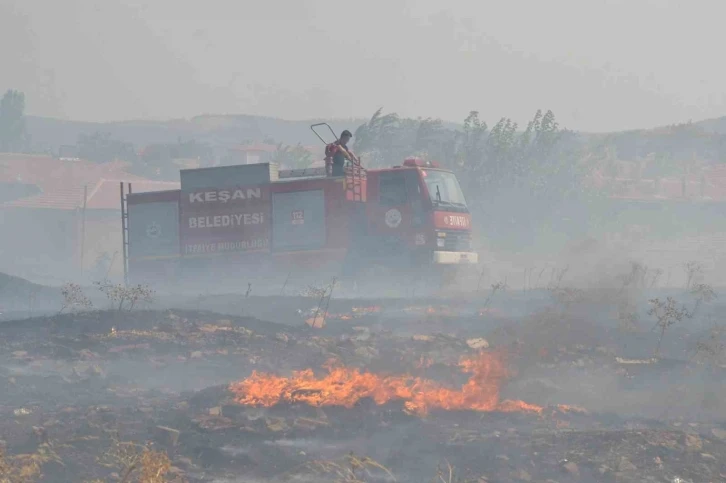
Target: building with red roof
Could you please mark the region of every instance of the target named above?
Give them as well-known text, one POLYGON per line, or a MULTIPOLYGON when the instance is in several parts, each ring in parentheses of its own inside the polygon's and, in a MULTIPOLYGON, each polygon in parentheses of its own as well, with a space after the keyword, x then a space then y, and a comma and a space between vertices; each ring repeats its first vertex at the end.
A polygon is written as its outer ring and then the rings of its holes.
POLYGON ((669 176, 658 178, 647 177, 641 176, 642 169, 637 168, 634 163, 621 162, 617 174, 609 176, 598 170, 593 173, 591 177, 592 186, 599 189, 604 189, 609 196, 615 199, 637 201, 679 201, 702 202, 726 202, 726 166, 717 165, 694 169, 689 173, 678 176, 669 176))
POLYGON ((274 154, 278 148, 276 145, 260 143, 253 143, 251 144, 231 147, 228 151, 228 164, 249 164, 266 163, 270 162, 274 154))
POLYGON ((123 162, 97 163, 79 159, 29 155, 0 153, 0 219, 3 235, 0 241, 0 271, 47 283, 60 283, 81 278, 88 280, 99 258, 105 256, 112 265, 106 268, 110 275, 117 276, 122 273, 122 260, 120 200, 120 182, 130 183, 134 192, 144 192, 179 189, 179 183, 153 181, 127 172, 128 164, 123 162))
MULTIPOLYGON (((266 163, 273 162, 278 149, 277 145, 261 143, 253 143, 251 144, 235 146, 228 149, 226 160, 226 164, 247 164, 266 163)), ((306 145, 301 147, 311 154, 314 160, 322 160, 324 156, 324 146, 320 145, 306 145)), ((280 166, 281 169, 291 169, 291 166, 280 166)))

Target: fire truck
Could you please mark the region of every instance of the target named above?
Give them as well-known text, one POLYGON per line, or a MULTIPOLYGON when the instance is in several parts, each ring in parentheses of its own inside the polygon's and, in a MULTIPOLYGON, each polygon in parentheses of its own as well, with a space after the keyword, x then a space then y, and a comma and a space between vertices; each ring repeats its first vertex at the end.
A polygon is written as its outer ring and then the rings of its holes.
POLYGON ((326 273, 341 277, 358 277, 376 268, 393 273, 414 274, 477 264, 479 256, 472 249, 471 215, 456 175, 434 163, 413 157, 403 160, 402 165, 381 169, 364 169, 359 162, 348 163, 342 176, 332 176, 326 168, 280 170, 274 163, 265 163, 180 170, 180 190, 139 193, 121 188, 125 275, 131 283, 159 283, 192 279, 204 284, 274 273, 306 273, 321 276, 326 273))

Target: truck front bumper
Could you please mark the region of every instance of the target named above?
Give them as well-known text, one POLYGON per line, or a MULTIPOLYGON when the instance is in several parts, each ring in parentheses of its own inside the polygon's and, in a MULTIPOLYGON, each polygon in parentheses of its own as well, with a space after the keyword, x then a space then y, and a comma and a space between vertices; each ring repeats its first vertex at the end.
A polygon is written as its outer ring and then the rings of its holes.
POLYGON ((473 264, 478 263, 478 254, 475 252, 457 252, 435 251, 433 253, 433 264, 438 265, 473 264))

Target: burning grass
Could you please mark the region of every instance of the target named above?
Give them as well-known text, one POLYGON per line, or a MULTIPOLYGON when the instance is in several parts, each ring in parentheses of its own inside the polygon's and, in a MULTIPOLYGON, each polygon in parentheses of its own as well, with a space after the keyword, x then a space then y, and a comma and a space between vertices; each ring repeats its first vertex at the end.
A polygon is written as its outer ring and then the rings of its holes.
MULTIPOLYGON (((665 405, 651 394, 666 394, 653 376, 668 382, 667 359, 648 359, 656 343, 649 323, 627 333, 599 322, 620 310, 645 313, 647 297, 560 288, 552 293, 553 303, 533 304, 535 311, 500 319, 499 306, 483 308, 480 302, 402 307, 410 301, 383 306, 340 300, 328 314, 327 303, 313 309, 330 320, 327 328, 313 331, 303 326, 296 310, 275 308, 297 326, 198 311, 99 312, 57 315, 57 329, 48 340, 47 318, 3 324, 2 346, 8 358, 0 366, 1 437, 8 440, 10 449, 0 464, 0 483, 16 482, 22 470, 35 480, 105 482, 160 483, 184 477, 194 481, 394 481, 438 481, 446 483, 508 481, 721 481, 725 472, 726 432, 718 399, 722 382, 720 359, 702 370, 684 360, 685 382, 702 377, 716 402, 696 415, 695 408, 699 386, 689 383, 676 397, 679 406, 654 421, 649 417, 665 405), (47 427, 63 462, 37 460, 21 454, 39 452, 26 445, 27 435, 35 425, 47 427), (121 427, 130 443, 111 442, 108 435, 121 427), (553 406, 560 400, 584 405, 591 412, 572 406, 553 406), (257 369, 247 380, 228 383, 257 369)), ((695 331, 698 318, 712 315, 705 311, 689 324, 675 324, 664 340, 663 355, 676 354, 698 338, 698 358, 714 358, 724 350, 718 325, 708 334, 695 331), (680 336, 691 331, 691 340, 680 336)), ((676 294, 679 306, 691 299, 676 294)))
POLYGON ((231 385, 230 389, 238 404, 269 407, 285 402, 300 402, 315 406, 340 406, 351 408, 361 399, 370 398, 380 405, 393 401, 403 401, 406 410, 412 414, 425 415, 432 409, 541 413, 544 408, 521 401, 511 400, 500 401, 500 387, 508 375, 505 355, 500 352, 482 352, 475 357, 461 359, 459 366, 464 373, 470 374, 468 381, 458 389, 448 388, 435 381, 409 375, 379 375, 353 368, 337 366, 332 362, 327 364, 328 375, 317 378, 311 369, 294 372, 290 378, 255 372, 249 378, 231 385))

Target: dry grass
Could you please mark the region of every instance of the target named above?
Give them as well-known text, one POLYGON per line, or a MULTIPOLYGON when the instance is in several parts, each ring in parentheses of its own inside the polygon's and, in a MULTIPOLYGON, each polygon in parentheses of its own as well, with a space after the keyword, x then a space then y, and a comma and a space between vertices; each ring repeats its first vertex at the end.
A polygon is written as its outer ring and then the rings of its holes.
POLYGON ((171 468, 171 462, 166 452, 154 450, 151 444, 141 445, 131 442, 123 442, 115 439, 111 448, 103 457, 100 462, 104 466, 117 469, 119 473, 120 483, 183 483, 182 479, 176 475, 169 475, 171 468))
MULTIPOLYGON (((297 468, 315 475, 316 481, 323 481, 316 478, 319 478, 337 483, 365 483, 371 481, 379 481, 383 479, 394 482, 397 481, 395 477, 391 471, 383 465, 368 457, 359 458, 352 453, 337 461, 317 460, 307 463, 301 468, 297 468)), ((291 478, 295 478, 299 477, 299 471, 292 471, 288 473, 291 478)))
POLYGON ((726 334, 726 327, 719 324, 714 324, 711 329, 707 338, 700 340, 696 342, 695 352, 693 359, 698 360, 713 367, 723 366, 726 359, 726 345, 724 342, 724 334, 726 334))
POLYGON ((437 470, 437 475, 435 479, 434 478, 434 483, 477 483, 480 479, 468 479, 464 478, 459 475, 454 467, 447 461, 445 466, 439 466, 437 470))
POLYGON ((72 310, 90 310, 93 306, 92 302, 84 293, 80 285, 73 283, 67 283, 62 286, 61 293, 64 300, 61 308, 59 314, 63 312, 67 309, 72 310))
POLYGON ((54 450, 51 443, 44 443, 39 446, 37 451, 32 454, 25 454, 10 456, 6 454, 4 448, 0 447, 0 483, 35 483, 43 476, 42 469, 44 465, 50 462, 55 462, 62 465, 63 464, 61 460, 54 450))

